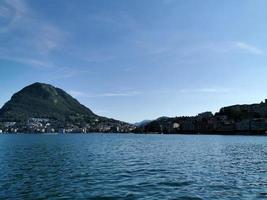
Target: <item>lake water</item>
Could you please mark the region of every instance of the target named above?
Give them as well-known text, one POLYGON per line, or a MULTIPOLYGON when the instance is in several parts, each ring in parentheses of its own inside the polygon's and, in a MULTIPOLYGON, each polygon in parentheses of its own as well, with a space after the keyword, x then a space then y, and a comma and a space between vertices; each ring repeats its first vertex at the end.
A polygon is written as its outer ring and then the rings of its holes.
POLYGON ((267 137, 239 136, 156 135, 112 134, 96 134, 84 135, 79 134, 75 135, 0 135, 0 199, 108 199, 147 199, 151 200, 176 199, 190 200, 207 199, 267 199, 267 137))

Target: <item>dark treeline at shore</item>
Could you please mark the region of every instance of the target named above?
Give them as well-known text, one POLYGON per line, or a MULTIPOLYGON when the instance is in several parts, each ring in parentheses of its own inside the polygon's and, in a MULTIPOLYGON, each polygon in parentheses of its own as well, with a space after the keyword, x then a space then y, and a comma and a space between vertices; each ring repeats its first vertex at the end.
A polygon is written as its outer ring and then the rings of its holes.
POLYGON ((258 104, 244 105, 237 105, 221 108, 218 113, 205 112, 196 116, 188 117, 162 117, 152 121, 146 121, 135 125, 109 118, 96 115, 88 108, 84 106, 63 90, 47 84, 39 83, 35 83, 24 88, 12 96, 11 100, 6 103, 0 110, 0 133, 4 132, 11 133, 17 132, 28 133, 51 133, 55 132, 70 133, 112 132, 116 133, 121 132, 125 133, 129 132, 138 133, 163 133, 167 134, 176 133, 199 133, 214 134, 218 133, 223 134, 246 133, 259 134, 267 134, 267 100, 258 104))
POLYGON ((237 105, 226 107, 221 108, 220 111, 214 114, 210 112, 205 112, 192 117, 162 117, 147 123, 141 124, 136 130, 136 132, 142 132, 146 133, 153 132, 170 134, 171 133, 193 133, 222 134, 250 133, 251 134, 267 134, 267 100, 258 104, 244 105, 237 105))

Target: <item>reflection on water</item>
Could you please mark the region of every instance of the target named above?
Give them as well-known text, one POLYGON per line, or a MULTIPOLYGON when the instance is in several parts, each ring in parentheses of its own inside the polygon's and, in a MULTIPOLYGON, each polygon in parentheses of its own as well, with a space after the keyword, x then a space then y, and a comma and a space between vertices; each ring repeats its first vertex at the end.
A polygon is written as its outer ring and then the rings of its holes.
POLYGON ((193 199, 267 199, 267 137, 229 136, 166 135, 97 134, 89 135, 0 135, 0 161, 1 165, 0 176, 0 199, 84 199, 193 199))

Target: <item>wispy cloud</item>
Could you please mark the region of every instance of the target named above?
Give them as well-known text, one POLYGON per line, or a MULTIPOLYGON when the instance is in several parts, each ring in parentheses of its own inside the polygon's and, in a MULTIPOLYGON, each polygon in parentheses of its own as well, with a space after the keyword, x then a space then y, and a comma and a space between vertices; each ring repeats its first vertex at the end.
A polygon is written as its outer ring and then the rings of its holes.
POLYGON ((141 93, 137 91, 129 91, 125 92, 115 92, 105 93, 93 95, 96 97, 126 97, 140 95, 141 93))
POLYGON ((168 4, 166 5, 176 3, 179 1, 173 0, 162 0, 163 4, 168 4))
POLYGON ((84 92, 72 90, 69 90, 68 93, 74 97, 76 98, 83 97, 88 97, 88 94, 84 92))
POLYGON ((49 53, 54 50, 58 47, 60 48, 67 34, 54 25, 52 24, 47 23, 43 23, 42 26, 40 26, 35 37, 34 36, 33 42, 40 53, 45 53, 43 54, 49 53))
POLYGON ((136 96, 141 94, 141 92, 135 91, 130 91, 118 92, 114 92, 98 93, 93 93, 95 94, 83 92, 79 91, 71 90, 67 92, 71 93, 70 94, 76 98, 81 98, 79 97, 88 98, 105 97, 127 97, 136 96))
POLYGON ((119 11, 121 12, 116 13, 102 12, 90 16, 89 20, 95 21, 98 23, 110 24, 111 25, 116 28, 134 29, 138 28, 138 24, 134 17, 130 16, 127 12, 119 11))
POLYGON ((235 92, 236 90, 235 88, 231 88, 215 87, 205 87, 201 88, 190 88, 172 89, 167 89, 151 90, 143 94, 151 94, 156 95, 154 94, 161 95, 169 96, 174 95, 180 95, 195 94, 199 95, 212 94, 225 94, 235 92))
POLYGON ((53 60, 50 55, 54 50, 58 49, 60 50, 67 34, 59 28, 45 19, 36 18, 34 13, 24 0, 3 0, 0 4, 0 20, 4 21, 4 25, 0 29, 0 34, 9 39, 2 42, 0 49, 0 58, 17 62, 21 62, 25 65, 31 66, 35 68, 46 68, 59 67, 53 64, 53 60), (23 32, 23 37, 16 33, 20 33, 23 32))
MULTIPOLYGON (((44 73, 44 77, 46 80, 53 81, 64 79, 76 78, 82 75, 88 75, 90 73, 90 69, 81 69, 73 67, 55 67, 50 70, 46 70, 46 73, 44 73), (49 75, 48 79, 47 77, 47 72, 49 75)), ((82 94, 78 94, 78 93, 75 95, 80 96, 78 95, 82 96, 82 94)))
POLYGON ((79 91, 74 90, 70 90, 67 92, 76 98, 88 98, 107 97, 128 97, 137 96, 143 94, 147 95, 148 94, 163 94, 161 95, 168 94, 168 95, 175 94, 186 94, 197 93, 201 94, 201 93, 205 94, 214 93, 227 93, 232 92, 235 90, 232 88, 224 88, 209 87, 205 88, 189 88, 174 90, 161 90, 153 91, 151 90, 144 93, 145 92, 135 91, 114 92, 98 93, 90 93, 79 91))
POLYGON ((11 56, 3 54, 2 55, 0 51, 0 59, 6 60, 10 60, 14 62, 20 63, 24 66, 25 66, 38 69, 50 69, 55 67, 55 65, 51 62, 49 62, 45 60, 37 59, 28 57, 18 56, 11 56))
MULTIPOLYGON (((202 57, 210 57, 210 55, 223 55, 230 54, 228 55, 244 54, 248 54, 256 56, 262 55, 264 54, 264 50, 257 46, 249 43, 245 41, 208 41, 197 43, 187 43, 181 42, 181 38, 173 36, 166 37, 161 40, 157 40, 155 37, 152 42, 149 38, 145 38, 139 39, 133 42, 139 49, 140 55, 150 57, 157 60, 161 58, 165 59, 176 58, 178 61, 187 60, 189 56, 190 58, 189 62, 196 58, 202 57)), ((162 34, 164 35, 164 31, 162 34)))
POLYGON ((208 88, 204 88, 188 89, 182 89, 177 92, 181 93, 226 93, 231 92, 234 90, 231 88, 223 88, 207 87, 208 88))
POLYGON ((2 0, 4 1, 0 2, 0 15, 1 21, 3 21, 2 27, 0 27, 0 33, 2 33, 8 31, 15 26, 18 21, 28 12, 27 9, 27 7, 24 1, 18 0, 2 0))
POLYGON ((205 44, 201 44, 188 49, 189 50, 188 53, 200 52, 219 53, 244 53, 256 55, 260 55, 264 53, 262 49, 246 42, 240 41, 227 41, 223 42, 209 42, 205 44))
POLYGON ((259 48, 250 44, 242 42, 233 42, 233 46, 241 50, 243 50, 247 52, 252 54, 256 54, 260 55, 263 54, 263 51, 259 48))
POLYGON ((99 52, 94 51, 96 52, 91 52, 86 55, 85 54, 85 58, 84 60, 88 61, 86 62, 91 62, 95 63, 104 62, 110 61, 116 58, 117 57, 111 54, 111 53, 105 52, 101 52, 97 51, 99 52))

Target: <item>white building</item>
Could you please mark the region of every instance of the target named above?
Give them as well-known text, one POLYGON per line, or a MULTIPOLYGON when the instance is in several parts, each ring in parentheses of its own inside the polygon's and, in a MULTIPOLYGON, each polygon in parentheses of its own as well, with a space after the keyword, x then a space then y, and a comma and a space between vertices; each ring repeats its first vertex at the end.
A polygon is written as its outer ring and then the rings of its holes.
POLYGON ((179 129, 180 128, 180 124, 178 123, 173 123, 173 129, 179 129))
POLYGON ((4 125, 6 128, 14 126, 16 123, 17 122, 4 122, 4 125))

